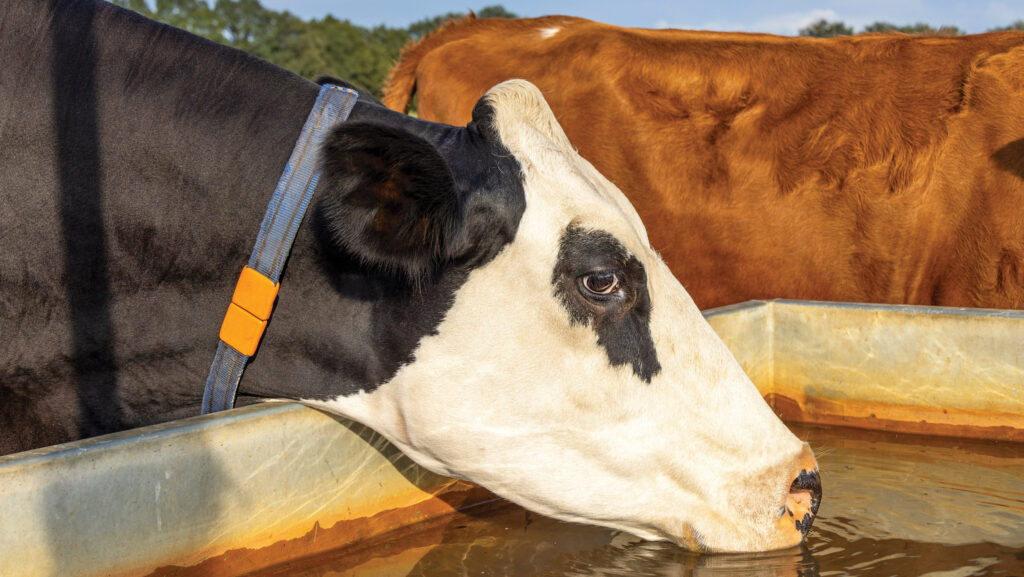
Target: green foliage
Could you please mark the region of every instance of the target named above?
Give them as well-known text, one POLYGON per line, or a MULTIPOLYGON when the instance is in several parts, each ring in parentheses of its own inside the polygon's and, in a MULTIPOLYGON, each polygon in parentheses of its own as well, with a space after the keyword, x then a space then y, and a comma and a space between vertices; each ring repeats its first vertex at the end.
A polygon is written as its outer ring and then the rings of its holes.
MULTIPOLYGON (((465 14, 452 13, 419 21, 406 28, 391 28, 383 26, 365 28, 328 15, 320 19, 303 20, 287 11, 277 11, 265 8, 258 0, 211 0, 213 4, 205 0, 109 0, 116 4, 215 41, 236 47, 311 79, 325 74, 344 79, 379 96, 392 65, 397 60, 402 46, 433 31, 449 18, 463 18, 465 14)), ((481 17, 516 17, 500 5, 486 6, 477 13, 481 17)))
POLYGON ((821 19, 808 26, 799 30, 799 35, 812 37, 827 38, 843 35, 853 35, 853 29, 847 26, 842 21, 830 22, 824 19, 821 19))
POLYGON ((887 22, 879 21, 865 27, 862 33, 893 33, 916 34, 935 35, 954 36, 963 34, 964 33, 955 26, 942 26, 938 29, 934 29, 929 25, 925 23, 918 23, 910 25, 899 26, 887 22))
POLYGON ((480 18, 518 18, 515 14, 507 10, 502 5, 491 5, 483 8, 475 14, 480 18))
POLYGON ((1007 26, 1003 27, 999 27, 991 29, 990 31, 1009 31, 1011 30, 1024 31, 1024 20, 1018 20, 1013 23, 1007 26))
POLYGON ((142 14, 149 16, 152 14, 145 0, 114 0, 114 3, 121 6, 142 14))
MULTIPOLYGON (((420 20, 413 23, 406 29, 411 39, 417 40, 429 34, 434 31, 447 21, 460 19, 466 17, 469 13, 460 13, 450 12, 442 15, 420 20)), ((478 18, 518 18, 515 14, 507 10, 502 5, 491 5, 483 8, 475 13, 478 18)))
MULTIPOLYGON (((925 23, 918 23, 910 25, 897 25, 882 21, 878 21, 864 27, 858 34, 875 33, 896 33, 952 36, 964 34, 957 26, 942 26, 936 29, 925 23)), ((854 34, 853 28, 840 21, 831 22, 822 19, 798 31, 800 36, 821 37, 831 37, 854 34)), ((1024 22, 1019 23, 1024 27, 1024 22)))
POLYGON ((407 31, 411 39, 417 40, 429 34, 441 26, 445 22, 451 19, 460 19, 465 17, 467 13, 459 13, 449 12, 449 13, 431 18, 424 19, 414 22, 408 27, 407 31))

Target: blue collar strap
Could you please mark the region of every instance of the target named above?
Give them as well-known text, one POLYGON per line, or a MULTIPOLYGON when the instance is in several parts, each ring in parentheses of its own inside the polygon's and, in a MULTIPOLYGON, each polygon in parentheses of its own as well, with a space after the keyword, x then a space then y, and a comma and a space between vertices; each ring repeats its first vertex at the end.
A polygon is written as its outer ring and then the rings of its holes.
POLYGON ((231 408, 242 373, 249 359, 255 352, 271 313, 279 285, 280 275, 320 176, 319 160, 321 145, 328 130, 348 117, 358 97, 356 91, 327 84, 322 87, 272 196, 259 231, 251 257, 240 277, 220 331, 220 341, 205 387, 202 409, 203 414, 231 408))

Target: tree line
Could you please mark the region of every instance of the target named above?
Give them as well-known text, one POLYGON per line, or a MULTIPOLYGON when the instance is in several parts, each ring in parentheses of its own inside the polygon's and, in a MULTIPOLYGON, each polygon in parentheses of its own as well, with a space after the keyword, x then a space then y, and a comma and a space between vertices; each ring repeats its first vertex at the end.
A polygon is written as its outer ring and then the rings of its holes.
MULTIPOLYGON (((943 25, 936 29, 925 23, 919 23, 908 25, 897 25, 887 22, 879 21, 864 27, 858 34, 879 33, 894 33, 953 36, 962 35, 966 33, 953 25, 943 25)), ((841 21, 829 21, 825 19, 821 19, 798 31, 800 36, 821 37, 832 37, 855 34, 854 29, 841 21)), ((1024 20, 1019 20, 1007 26, 992 28, 987 32, 1013 30, 1024 30, 1024 20)))
MULTIPOLYGON (((110 0, 115 4, 212 40, 238 48, 311 79, 325 74, 341 78, 380 97, 391 67, 405 44, 432 32, 448 19, 464 17, 466 13, 449 13, 418 21, 405 28, 358 26, 330 15, 320 18, 305 20, 287 11, 278 11, 266 8, 257 0, 110 0)), ((479 17, 517 17, 500 5, 491 5, 474 12, 479 17)))
MULTIPOLYGON (((379 97, 393 63, 398 59, 401 48, 409 41, 418 39, 435 30, 448 19, 464 17, 464 13, 449 13, 417 21, 405 28, 393 28, 385 26, 361 27, 331 15, 305 20, 289 12, 269 9, 256 0, 110 0, 115 3, 151 18, 183 29, 218 42, 233 46, 311 79, 325 74, 344 79, 379 97)), ((962 31, 954 26, 942 26, 937 29, 923 23, 901 26, 885 22, 877 22, 865 27, 860 33, 897 32, 915 34, 961 35, 962 31)), ((800 36, 829 37, 854 34, 854 30, 842 22, 822 19, 800 30, 800 36)), ((518 17, 500 5, 489 5, 475 12, 478 17, 518 17)), ((1024 20, 993 30, 1024 30, 1024 20)))

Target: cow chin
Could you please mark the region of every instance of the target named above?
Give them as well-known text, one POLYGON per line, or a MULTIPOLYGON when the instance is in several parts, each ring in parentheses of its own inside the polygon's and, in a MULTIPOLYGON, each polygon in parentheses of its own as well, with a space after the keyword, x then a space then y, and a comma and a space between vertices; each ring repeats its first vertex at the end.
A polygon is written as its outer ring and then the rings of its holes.
MULTIPOLYGON (((774 440, 738 446, 696 413, 678 416, 678 410, 663 410, 657 405, 679 405, 678 386, 656 376, 649 385, 637 379, 619 379, 641 393, 614 403, 593 387, 585 402, 577 394, 591 382, 584 366, 572 371, 582 376, 568 387, 553 387, 556 395, 541 395, 541 386, 507 368, 508 380, 477 365, 478 385, 443 391, 447 368, 430 362, 422 349, 421 361, 408 367, 410 380, 401 375, 372 394, 340 400, 346 413, 360 417, 356 402, 364 402, 376 420, 375 427, 414 461, 438 474, 466 479, 534 512, 563 521, 598 525, 624 531, 648 540, 669 541, 696 551, 749 552, 783 549, 799 545, 809 529, 821 497, 815 458, 807 446, 786 430, 766 406, 765 412, 779 424, 774 440), (435 376, 433 394, 426 394, 423 375, 417 368, 435 376), (678 426, 681 419, 711 431, 707 434, 678 426), (507 396, 500 390, 519 390, 507 396)), ((449 359, 447 370, 470 372, 469 367, 453 368, 449 359)), ((632 369, 623 367, 614 370, 621 378, 632 369)), ((752 427, 765 437, 770 428, 752 427)))
POLYGON ((600 442, 592 452, 584 450, 585 441, 566 451, 568 444, 549 431, 540 436, 523 435, 521 428, 514 437, 469 429, 444 431, 443 446, 434 435, 410 439, 411 445, 398 440, 400 448, 416 461, 437 473, 462 478, 486 487, 494 493, 539 514, 567 522, 590 524, 624 531, 647 540, 669 541, 691 550, 713 552, 761 552, 800 546, 809 529, 820 499, 820 489, 801 483, 798 468, 807 476, 817 467, 806 446, 798 459, 788 458, 768 472, 741 478, 708 491, 705 477, 655 464, 660 460, 652 454, 648 465, 624 463, 614 455, 597 456, 599 446, 613 452, 614 448, 600 442), (450 450, 440 454, 435 449, 446 445, 450 450))
MULTIPOLYGON (((704 487, 684 486, 682 477, 668 483, 670 471, 639 468, 638 475, 623 488, 601 482, 622 472, 604 470, 579 479, 575 486, 562 486, 558 502, 538 502, 535 497, 543 492, 541 488, 532 485, 522 492, 513 490, 504 496, 533 510, 564 521, 589 523, 624 531, 648 540, 668 541, 694 551, 733 553, 758 552, 786 549, 801 545, 811 526, 821 498, 815 459, 805 445, 796 463, 801 473, 794 473, 794 460, 789 458, 770 470, 771 479, 764 478, 764 474, 738 478, 723 496, 721 491, 706 491, 704 487), (780 481, 787 488, 779 492, 780 481)), ((546 473, 546 482, 550 484, 555 481, 546 473)))

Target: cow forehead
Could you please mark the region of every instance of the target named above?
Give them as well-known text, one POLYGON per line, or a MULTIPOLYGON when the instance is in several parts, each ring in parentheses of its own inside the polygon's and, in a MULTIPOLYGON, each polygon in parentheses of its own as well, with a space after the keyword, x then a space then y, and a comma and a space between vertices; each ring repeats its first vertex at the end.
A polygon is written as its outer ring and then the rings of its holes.
MULTIPOLYGON (((522 286, 534 282, 535 295, 551 295, 558 311, 547 317, 551 322, 547 328, 534 327, 535 334, 552 330, 564 336, 581 327, 575 344, 560 341, 561 336, 550 336, 551 350, 558 350, 557 342, 578 353, 590 347, 586 364, 612 371, 600 378, 606 382, 631 381, 634 377, 649 384, 662 371, 651 323, 652 300, 655 292, 673 292, 674 278, 665 283, 662 276, 648 277, 646 270, 663 266, 657 254, 650 248, 642 222, 622 193, 575 152, 537 89, 525 82, 500 84, 488 93, 492 111, 491 121, 505 147, 516 157, 521 167, 526 204, 516 237, 505 256, 513 255, 514 267, 503 272, 522 286), (578 284, 604 271, 615 271, 621 287, 618 297, 597 305, 578 284), (584 340, 594 346, 580 346, 584 340)), ((694 322, 692 316, 675 314, 670 307, 662 312, 674 317, 673 325, 694 322)))
POLYGON ((537 87, 524 80, 510 80, 495 86, 485 95, 494 112, 493 123, 504 145, 519 161, 530 201, 542 203, 547 214, 561 223, 561 228, 574 224, 585 228, 600 229, 610 233, 638 257, 650 251, 646 230, 638 214, 622 192, 602 175, 574 149, 537 87))

